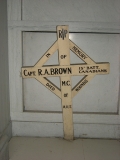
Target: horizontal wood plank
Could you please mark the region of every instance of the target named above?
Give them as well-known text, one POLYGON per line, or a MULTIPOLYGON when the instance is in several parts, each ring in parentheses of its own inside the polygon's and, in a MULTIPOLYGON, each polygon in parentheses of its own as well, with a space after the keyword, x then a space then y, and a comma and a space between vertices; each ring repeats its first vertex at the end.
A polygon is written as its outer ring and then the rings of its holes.
POLYGON ((31 78, 40 77, 38 76, 43 77, 50 77, 61 76, 59 77, 64 76, 66 76, 71 75, 69 76, 82 75, 80 76, 86 75, 97 74, 95 75, 100 74, 108 74, 109 72, 109 63, 96 63, 98 64, 90 65, 84 64, 74 65, 70 65, 64 66, 66 65, 60 66, 52 66, 36 67, 22 67, 22 77, 25 78, 31 78))

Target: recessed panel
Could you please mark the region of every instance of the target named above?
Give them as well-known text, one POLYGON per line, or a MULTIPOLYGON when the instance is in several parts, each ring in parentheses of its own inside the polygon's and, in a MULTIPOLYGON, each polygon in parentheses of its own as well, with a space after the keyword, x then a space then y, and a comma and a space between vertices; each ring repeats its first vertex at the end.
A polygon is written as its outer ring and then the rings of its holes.
MULTIPOLYGON (((110 62, 110 73, 105 75, 97 75, 87 84, 80 91, 73 99, 73 111, 76 112, 97 113, 117 113, 118 109, 118 105, 119 83, 119 48, 120 40, 118 34, 100 34, 74 33, 70 33, 70 39, 80 48, 92 59, 97 63, 104 62, 110 62)), ((61 104, 61 99, 54 94, 34 78, 28 79, 23 79, 23 89, 24 109, 27 111, 31 110, 32 111, 62 111, 61 104)), ((23 66, 34 66, 37 62, 43 55, 52 45, 57 39, 56 33, 32 32, 23 32, 23 66)), ((58 51, 56 51, 44 65, 59 65, 58 58, 58 51)), ((70 52, 70 59, 72 64, 85 63, 71 51, 70 52)), ((84 76, 75 76, 71 77, 72 81, 72 89, 84 76)), ((53 83, 60 89, 60 81, 59 77, 52 77, 48 79, 53 83)))
POLYGON ((120 1, 118 0, 111 0, 107 1, 101 0, 67 0, 64 1, 60 0, 43 0, 45 1, 39 0, 22 0, 22 20, 45 21, 59 21, 57 22, 63 21, 80 22, 78 21, 91 22, 120 22, 119 16, 120 6, 120 1))

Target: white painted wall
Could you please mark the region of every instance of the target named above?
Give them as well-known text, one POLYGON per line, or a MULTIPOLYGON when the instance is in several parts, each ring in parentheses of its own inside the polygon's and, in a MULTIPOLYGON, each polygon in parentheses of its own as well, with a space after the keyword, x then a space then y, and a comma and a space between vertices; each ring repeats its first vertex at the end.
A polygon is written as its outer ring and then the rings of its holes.
MULTIPOLYGON (((119 47, 120 39, 119 32, 120 34, 120 0, 68 0, 50 0, 8 0, 9 38, 9 49, 10 93, 10 101, 11 115, 13 127, 13 135, 26 136, 48 136, 63 136, 62 115, 59 109, 52 105, 51 110, 49 109, 49 102, 45 102, 45 107, 39 109, 39 102, 34 97, 30 98, 30 92, 27 88, 28 83, 23 81, 20 75, 22 65, 33 65, 33 59, 39 59, 51 45, 56 39, 55 33, 49 40, 44 36, 49 32, 56 31, 56 25, 69 25, 70 32, 76 32, 73 36, 73 41, 85 50, 87 54, 97 62, 104 61, 110 62, 111 66, 110 74, 106 81, 102 86, 100 89, 99 96, 101 100, 97 108, 98 101, 97 97, 94 105, 94 95, 88 99, 91 101, 84 107, 84 103, 78 111, 79 101, 87 93, 88 95, 87 89, 93 86, 102 80, 98 79, 101 76, 96 76, 91 82, 92 86, 91 85, 81 92, 82 96, 77 95, 74 108, 77 113, 73 113, 75 137, 110 138, 120 138, 119 130, 120 130, 119 89, 119 59, 120 51, 119 47), (102 93, 102 88, 103 86, 103 92, 109 84, 110 85, 104 97, 102 93), (35 55, 31 49, 35 48, 35 53, 38 52, 35 55), (40 57, 38 49, 41 49, 40 57), (35 103, 30 102, 34 99, 35 103), (88 33, 96 33, 90 35, 88 33), (111 83, 108 82, 110 78, 111 83), (46 110, 42 111, 45 108, 46 106, 46 110)), ((35 89, 33 96, 37 93, 41 94, 39 91, 35 91, 38 88, 34 80, 31 90, 35 89)), ((95 87, 95 96, 96 98, 99 88, 95 87)), ((42 86, 40 90, 46 94, 44 88, 42 86)), ((49 98, 53 97, 51 92, 49 98)), ((39 95, 37 99, 39 100, 39 95)), ((60 109, 60 104, 58 106, 60 109)))
POLYGON ((10 116, 9 99, 9 81, 8 64, 8 40, 7 23, 7 8, 6 0, 1 0, 0 3, 0 132, 2 132, 8 124, 10 120, 10 116))
POLYGON ((30 0, 23 0, 22 3, 22 20, 42 21, 58 21, 56 22, 65 21, 70 21, 75 22, 75 21, 94 22, 116 22, 120 21, 119 15, 120 11, 120 1, 118 0, 73 0, 50 0, 52 1, 47 0, 41 1, 43 0, 34 0, 36 1, 30 0))
POLYGON ((8 34, 7 17, 7 1, 5 0, 0 0, 0 160, 7 160, 8 158, 8 137, 10 138, 11 131, 10 120, 10 112, 9 95, 9 81, 8 64, 8 34))

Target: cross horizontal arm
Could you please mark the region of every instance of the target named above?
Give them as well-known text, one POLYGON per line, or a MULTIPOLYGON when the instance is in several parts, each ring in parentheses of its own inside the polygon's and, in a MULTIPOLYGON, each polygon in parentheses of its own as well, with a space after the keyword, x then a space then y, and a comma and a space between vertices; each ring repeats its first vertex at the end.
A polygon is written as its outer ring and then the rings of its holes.
POLYGON ((41 77, 50 77, 61 76, 59 77, 65 76, 69 76, 67 75, 71 76, 82 75, 80 76, 93 74, 97 75, 98 74, 108 74, 109 72, 109 63, 97 63, 93 65, 84 64, 72 65, 55 66, 51 66, 37 67, 28 67, 24 68, 23 66, 22 71, 22 77, 25 78, 35 78, 40 76, 41 77))

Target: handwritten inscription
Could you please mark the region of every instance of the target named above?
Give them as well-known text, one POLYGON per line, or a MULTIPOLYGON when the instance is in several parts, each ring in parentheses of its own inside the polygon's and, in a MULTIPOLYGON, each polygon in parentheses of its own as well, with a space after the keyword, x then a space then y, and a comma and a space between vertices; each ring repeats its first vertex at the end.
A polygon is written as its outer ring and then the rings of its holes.
POLYGON ((64 40, 65 37, 66 39, 67 30, 61 29, 63 30, 59 30, 59 38, 62 38, 64 40))
POLYGON ((36 72, 34 71, 27 71, 26 68, 23 72, 24 76, 36 76, 36 72))
POLYGON ((82 75, 99 74, 108 74, 109 72, 109 62, 108 64, 106 63, 107 64, 103 64, 89 65, 85 64, 79 65, 75 65, 63 66, 59 67, 61 66, 53 66, 43 67, 37 68, 39 67, 34 68, 36 67, 28 68, 24 68, 22 69, 22 73, 25 78, 30 77, 43 76, 41 77, 54 76, 64 76, 71 75, 69 76, 74 75, 82 75))
POLYGON ((88 80, 84 79, 77 87, 78 88, 74 88, 76 89, 74 90, 78 92, 81 88, 82 89, 83 86, 87 83, 88 83, 88 80))
POLYGON ((86 59, 88 57, 83 53, 75 46, 72 48, 73 52, 74 50, 76 54, 83 59, 86 59))
POLYGON ((71 68, 50 68, 50 70, 45 69, 44 73, 42 69, 38 69, 38 75, 51 75, 64 74, 68 74, 72 73, 72 72, 71 68))
POLYGON ((62 81, 62 86, 70 86, 70 81, 62 81))
POLYGON ((67 55, 61 55, 61 57, 60 55, 61 59, 65 59, 67 55))
POLYGON ((100 72, 98 73, 103 72, 107 72, 107 69, 100 69, 99 66, 85 66, 83 67, 79 67, 79 73, 97 73, 100 72))
POLYGON ((22 72, 25 77, 29 77, 42 76, 48 76, 61 75, 65 75, 66 73, 66 75, 70 74, 71 76, 72 72, 72 68, 71 67, 68 67, 64 68, 47 68, 49 69, 45 68, 37 69, 34 71, 33 72, 31 68, 31 72, 29 69, 24 69, 23 72, 22 72))
POLYGON ((65 92, 64 97, 68 97, 68 93, 66 93, 65 92))
POLYGON ((61 29, 63 30, 59 30, 59 38, 62 38, 64 40, 65 37, 66 39, 67 30, 61 29))
POLYGON ((54 87, 49 83, 46 84, 46 85, 50 90, 54 91, 55 89, 55 87, 54 87))
POLYGON ((38 69, 38 75, 52 75, 65 74, 71 74, 72 72, 71 68, 50 68, 50 70, 44 69, 46 70, 38 69))
POLYGON ((71 108, 73 106, 69 105, 63 105, 63 108, 71 108))
POLYGON ((47 53, 46 56, 48 59, 50 57, 50 53, 47 53))

